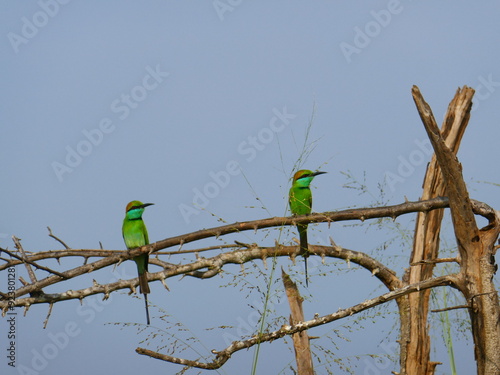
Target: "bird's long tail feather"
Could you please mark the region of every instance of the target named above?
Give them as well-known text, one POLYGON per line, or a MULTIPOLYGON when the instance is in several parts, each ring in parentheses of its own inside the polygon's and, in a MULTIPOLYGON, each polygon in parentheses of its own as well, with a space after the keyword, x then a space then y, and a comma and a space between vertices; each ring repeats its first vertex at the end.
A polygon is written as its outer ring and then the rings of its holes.
POLYGON ((143 294, 144 296, 146 312, 147 324, 148 325, 150 325, 150 318, 149 314, 148 303, 147 294, 143 294))
POLYGON ((139 275, 139 280, 140 292, 143 294, 149 294, 150 292, 150 290, 148 282, 147 271, 139 275))
POLYGON ((139 284, 141 293, 144 295, 146 311, 147 323, 149 326, 150 322, 147 294, 151 293, 150 292, 149 283, 148 285, 147 271, 139 275, 139 284))
POLYGON ((309 255, 308 245, 307 232, 307 225, 297 225, 298 230, 299 234, 300 244, 300 254, 304 257, 305 265, 305 277, 306 287, 308 287, 308 275, 307 258, 309 255))

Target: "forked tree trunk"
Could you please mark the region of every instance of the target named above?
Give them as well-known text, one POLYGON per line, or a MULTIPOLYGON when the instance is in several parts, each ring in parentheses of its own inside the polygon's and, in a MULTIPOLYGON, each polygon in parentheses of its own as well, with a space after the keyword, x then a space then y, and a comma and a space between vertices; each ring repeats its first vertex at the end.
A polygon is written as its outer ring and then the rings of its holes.
MULTIPOLYGON (((401 373, 409 375, 433 375, 437 362, 430 362, 430 355, 431 341, 429 335, 428 313, 429 307, 430 290, 408 295, 399 302, 400 308, 405 312, 401 316, 401 350, 400 354, 401 373)), ((440 230, 444 209, 422 212, 417 214, 412 254, 410 258, 410 266, 403 279, 405 285, 416 283, 432 278, 435 265, 434 260, 438 258, 440 230)), ((464 88, 463 90, 458 90, 450 103, 442 125, 441 132, 447 146, 456 154, 468 123, 470 112, 463 106, 473 95, 473 89, 464 88)), ((423 191, 421 199, 425 200, 446 195, 446 189, 440 167, 434 154, 427 168, 423 184, 423 191)))
MULTIPOLYGON (((491 375, 500 374, 500 309, 498 295, 493 282, 493 278, 496 271, 495 258, 495 243, 500 231, 500 218, 497 212, 489 217, 489 223, 486 228, 478 229, 467 189, 461 171, 461 165, 453 152, 445 143, 444 136, 439 130, 429 105, 425 102, 418 88, 414 86, 412 90, 413 97, 423 123, 435 152, 436 158, 442 172, 442 176, 449 201, 454 230, 457 242, 460 270, 455 287, 461 291, 469 306, 474 349, 478 375, 491 375)), ((460 106, 466 114, 464 118, 468 118, 472 103, 473 89, 464 87, 463 92, 468 95, 460 106)))

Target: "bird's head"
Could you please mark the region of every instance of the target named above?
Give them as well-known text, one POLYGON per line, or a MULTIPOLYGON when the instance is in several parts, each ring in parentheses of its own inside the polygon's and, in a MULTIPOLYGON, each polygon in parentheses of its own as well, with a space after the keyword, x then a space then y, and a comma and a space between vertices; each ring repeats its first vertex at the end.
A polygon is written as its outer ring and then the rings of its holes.
POLYGON ((294 175, 293 180, 293 184, 296 185, 305 187, 309 186, 314 177, 318 175, 328 173, 326 172, 319 171, 313 172, 310 170, 298 170, 294 175))
POLYGON ((154 204, 152 203, 143 203, 139 201, 132 201, 127 204, 126 209, 126 216, 130 219, 139 218, 141 217, 143 212, 144 212, 145 207, 152 205, 154 204))

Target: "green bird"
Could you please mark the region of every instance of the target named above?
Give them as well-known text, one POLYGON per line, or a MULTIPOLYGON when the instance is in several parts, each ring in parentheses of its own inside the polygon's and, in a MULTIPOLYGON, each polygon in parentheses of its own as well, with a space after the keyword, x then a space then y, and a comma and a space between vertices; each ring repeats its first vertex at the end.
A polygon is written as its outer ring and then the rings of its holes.
MULTIPOLYGON (((139 201, 132 201, 126 205, 126 215, 123 222, 122 230, 122 234, 126 245, 129 250, 149 244, 149 241, 147 229, 142 218, 142 214, 147 206, 153 205, 153 203, 143 203, 139 201)), ((150 292, 147 275, 148 269, 148 254, 142 254, 134 258, 137 265, 139 281, 140 291, 144 296, 145 300, 147 323, 149 326, 150 322, 147 296, 150 292)))
MULTIPOLYGON (((321 171, 313 172, 309 170, 299 170, 294 174, 292 186, 289 192, 289 201, 290 209, 293 215, 306 215, 311 213, 312 207, 312 194, 309 186, 315 176, 326 173, 321 171)), ((307 258, 309 255, 307 235, 307 230, 308 224, 297 224, 300 242, 300 254, 304 256, 305 262, 305 268, 306 286, 308 286, 308 281, 307 258)))

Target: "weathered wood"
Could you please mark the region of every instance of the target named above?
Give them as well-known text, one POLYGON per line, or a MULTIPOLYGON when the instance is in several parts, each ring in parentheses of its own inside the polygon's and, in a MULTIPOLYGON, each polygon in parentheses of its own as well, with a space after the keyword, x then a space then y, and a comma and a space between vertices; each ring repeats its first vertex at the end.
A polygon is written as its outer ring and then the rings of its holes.
MULTIPOLYGON (((307 330, 303 330, 292 335, 294 346, 298 375, 314 375, 313 363, 312 358, 307 330)), ((301 296, 295 283, 290 278, 282 268, 282 278, 291 311, 290 320, 290 325, 295 325, 305 320, 302 307, 303 298, 301 296)))
MULTIPOLYGON (((450 204, 450 208, 460 259, 459 288, 468 302, 478 375, 500 374, 500 309, 498 295, 493 282, 494 274, 496 270, 494 257, 495 243, 500 231, 500 218, 495 213, 488 226, 480 230, 477 226, 467 188, 463 178, 461 165, 453 152, 446 144, 441 133, 438 128, 429 105, 425 102, 418 88, 414 85, 412 93, 423 123, 436 154, 436 158, 441 170, 450 204)), ((474 92, 471 88, 464 87, 467 96, 460 107, 468 114, 472 106, 472 96, 474 92)))
MULTIPOLYGON (((405 369, 407 375, 433 374, 436 364, 430 361, 431 340, 429 336, 429 329, 428 320, 430 289, 419 293, 412 294, 405 297, 405 301, 401 301, 407 312, 401 318, 401 344, 400 359, 401 367, 405 369)), ((440 231, 444 209, 417 213, 412 254, 410 258, 410 264, 416 264, 408 269, 403 279, 406 284, 416 283, 431 278, 436 264, 430 261, 438 258, 440 231)), ((468 88, 458 89, 449 105, 441 129, 441 133, 447 146, 455 154, 457 153, 471 113, 466 110, 466 104, 472 96, 473 90, 468 88)), ((446 189, 440 167, 434 154, 427 168, 423 184, 422 201, 446 195, 446 189)), ((422 103, 416 102, 419 111, 425 110, 418 107, 422 103)))

